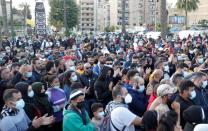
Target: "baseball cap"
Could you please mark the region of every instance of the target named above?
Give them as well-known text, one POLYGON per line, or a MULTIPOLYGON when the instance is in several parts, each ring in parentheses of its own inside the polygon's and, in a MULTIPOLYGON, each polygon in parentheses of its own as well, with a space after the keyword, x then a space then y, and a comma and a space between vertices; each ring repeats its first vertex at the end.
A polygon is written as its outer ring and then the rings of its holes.
POLYGON ((160 96, 164 96, 169 94, 173 94, 178 90, 176 88, 169 86, 171 85, 165 84, 161 84, 157 89, 157 95, 160 96))

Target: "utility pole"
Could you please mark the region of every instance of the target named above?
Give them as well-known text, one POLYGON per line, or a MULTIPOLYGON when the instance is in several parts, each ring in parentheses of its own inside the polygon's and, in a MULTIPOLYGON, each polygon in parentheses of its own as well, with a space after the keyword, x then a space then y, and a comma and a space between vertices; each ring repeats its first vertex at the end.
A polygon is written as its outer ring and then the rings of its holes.
POLYGON ((11 14, 10 15, 11 26, 11 30, 12 40, 14 36, 14 32, 13 21, 13 10, 12 5, 13 1, 11 0, 10 1, 10 10, 11 14))
POLYGON ((67 11, 66 4, 66 0, 64 0, 64 23, 65 31, 67 31, 67 11))
POLYGON ((155 32, 157 29, 157 0, 155 0, 155 22, 154 20, 155 24, 155 32))
POLYGON ((3 33, 7 35, 8 35, 8 29, 7 16, 6 2, 5 0, 0 0, 1 2, 1 7, 3 19, 3 33))
POLYGON ((126 27, 125 29, 126 22, 125 13, 125 9, 126 3, 125 5, 126 1, 125 3, 126 0, 122 0, 122 33, 126 33, 126 27))

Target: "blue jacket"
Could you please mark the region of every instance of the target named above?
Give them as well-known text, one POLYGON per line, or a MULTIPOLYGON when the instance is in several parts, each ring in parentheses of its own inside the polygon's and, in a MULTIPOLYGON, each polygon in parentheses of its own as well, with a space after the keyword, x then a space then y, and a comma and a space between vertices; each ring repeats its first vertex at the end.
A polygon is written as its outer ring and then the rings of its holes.
POLYGON ((34 69, 32 72, 32 78, 33 82, 41 82, 42 78, 42 75, 36 71, 34 69))
POLYGON ((99 76, 101 72, 100 66, 99 63, 93 67, 93 73, 94 73, 99 76))
POLYGON ((146 110, 148 104, 148 100, 146 95, 143 93, 141 93, 135 90, 132 89, 128 91, 129 93, 132 97, 132 101, 129 105, 128 103, 129 109, 131 111, 133 112, 131 113, 137 114, 135 115, 142 117, 140 116, 144 116, 143 115, 146 110))
POLYGON ((127 83, 125 83, 124 86, 128 91, 131 90, 132 90, 133 86, 127 83))

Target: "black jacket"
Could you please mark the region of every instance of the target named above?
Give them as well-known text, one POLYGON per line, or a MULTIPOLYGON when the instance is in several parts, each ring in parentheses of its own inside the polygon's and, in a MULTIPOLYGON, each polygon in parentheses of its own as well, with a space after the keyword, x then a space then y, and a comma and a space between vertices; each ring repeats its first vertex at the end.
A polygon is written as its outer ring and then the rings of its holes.
POLYGON ((109 91, 109 87, 110 81, 107 80, 103 81, 97 80, 95 83, 94 87, 95 93, 95 94, 97 101, 101 102, 104 106, 105 107, 108 103, 109 102, 112 100, 112 95, 110 89, 109 91))
POLYGON ((183 118, 183 112, 188 108, 193 105, 195 104, 190 100, 188 100, 188 101, 183 99, 180 95, 178 95, 175 100, 177 102, 179 102, 180 106, 180 118, 181 122, 180 122, 183 129, 184 127, 186 123, 186 122, 183 118))
POLYGON ((94 87, 95 81, 96 81, 98 76, 96 74, 92 73, 92 75, 88 75, 84 74, 80 75, 80 80, 83 86, 85 87, 89 87, 90 89, 90 90, 89 94, 86 94, 85 98, 87 99, 91 99, 95 98, 94 93, 94 87))

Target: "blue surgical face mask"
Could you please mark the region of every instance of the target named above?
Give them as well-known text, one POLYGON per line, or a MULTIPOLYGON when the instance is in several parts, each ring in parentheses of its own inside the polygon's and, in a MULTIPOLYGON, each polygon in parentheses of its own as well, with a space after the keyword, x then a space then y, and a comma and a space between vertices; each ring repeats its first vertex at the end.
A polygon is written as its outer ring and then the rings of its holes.
POLYGON ((208 84, 208 83, 207 79, 206 81, 203 81, 202 86, 204 88, 206 88, 208 84))
POLYGON ((32 72, 27 72, 26 75, 27 79, 28 78, 32 77, 32 72))
POLYGON ((202 58, 201 58, 198 60, 199 64, 203 64, 204 63, 204 59, 202 58))
POLYGON ((191 93, 191 96, 189 97, 192 101, 196 96, 196 91, 194 89, 191 93))
POLYGON ((142 92, 140 93, 144 92, 145 88, 145 87, 146 86, 142 85, 140 86, 139 87, 138 92, 142 92))

